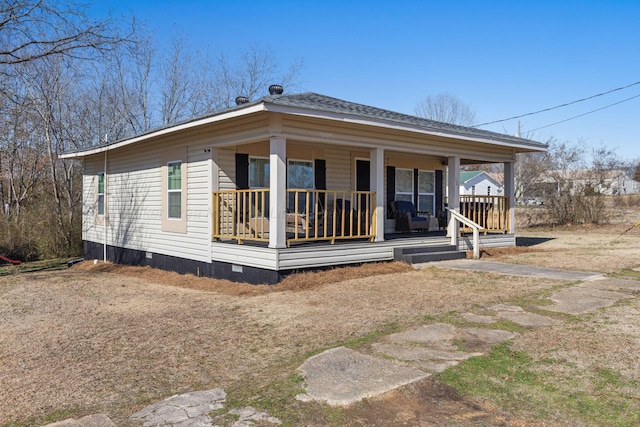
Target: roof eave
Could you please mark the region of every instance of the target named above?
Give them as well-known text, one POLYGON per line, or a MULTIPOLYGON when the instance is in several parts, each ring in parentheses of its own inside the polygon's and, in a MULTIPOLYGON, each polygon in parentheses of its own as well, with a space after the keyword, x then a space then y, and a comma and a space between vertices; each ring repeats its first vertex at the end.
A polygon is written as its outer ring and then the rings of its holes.
POLYGON ((431 130, 421 126, 402 123, 393 120, 377 119, 346 113, 338 113, 301 107, 278 105, 269 103, 264 105, 267 111, 288 114, 296 114, 311 117, 342 121, 355 124, 372 125, 397 130, 401 130, 419 133, 432 136, 457 139, 473 142, 492 144, 497 144, 511 148, 522 149, 525 151, 547 151, 547 145, 539 143, 534 146, 528 143, 524 143, 520 144, 513 141, 500 140, 499 137, 495 139, 479 137, 472 137, 454 132, 447 132, 431 130))
POLYGON ((209 124, 266 110, 263 103, 255 103, 244 108, 240 108, 208 116, 202 118, 176 125, 163 128, 144 134, 109 144, 69 153, 58 156, 63 159, 79 158, 112 150, 161 136, 168 135, 200 126, 209 124))

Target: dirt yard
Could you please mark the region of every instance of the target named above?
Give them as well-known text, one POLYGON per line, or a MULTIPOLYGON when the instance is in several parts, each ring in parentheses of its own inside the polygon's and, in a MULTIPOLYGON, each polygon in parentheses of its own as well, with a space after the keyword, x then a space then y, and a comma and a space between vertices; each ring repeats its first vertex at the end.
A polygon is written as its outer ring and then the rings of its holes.
MULTIPOLYGON (((555 281, 431 269, 415 271, 403 264, 389 264, 300 275, 277 286, 251 286, 154 271, 148 269, 84 263, 67 270, 0 275, 0 426, 42 425, 60 419, 96 413, 107 413, 118 425, 128 425, 127 416, 147 404, 173 394, 218 387, 234 393, 251 395, 294 373, 306 355, 327 348, 465 312, 476 306, 532 298, 560 285, 555 281)), ((522 247, 501 251, 484 251, 484 259, 571 269, 618 273, 640 265, 640 226, 628 230, 626 223, 602 228, 581 228, 520 230, 522 247)), ((398 418, 403 411, 414 415, 423 412, 424 425, 522 425, 537 425, 534 415, 467 398, 432 379, 341 414, 342 425, 372 425, 366 414, 379 414, 375 425, 402 424, 413 418, 398 418)), ((640 351, 640 345, 630 337, 622 350, 610 339, 638 314, 635 305, 607 310, 605 320, 592 316, 587 322, 605 322, 614 326, 595 328, 597 335, 583 336, 585 329, 558 326, 551 335, 529 333, 515 343, 528 352, 558 351, 576 366, 597 364, 618 367, 623 374, 640 381, 638 371, 620 365, 634 362, 630 349, 640 351), (569 348, 573 339, 583 340, 590 349, 583 359, 569 348)), ((303 420, 331 418, 317 406, 299 417, 303 420)))

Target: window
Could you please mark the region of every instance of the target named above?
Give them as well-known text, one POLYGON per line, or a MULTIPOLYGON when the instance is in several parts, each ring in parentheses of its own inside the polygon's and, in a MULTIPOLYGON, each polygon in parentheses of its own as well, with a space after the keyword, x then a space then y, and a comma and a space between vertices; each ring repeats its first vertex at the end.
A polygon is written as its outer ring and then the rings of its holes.
POLYGON ((270 185, 270 174, 269 159, 267 158, 250 157, 249 162, 249 188, 268 188, 270 185))
POLYGON ((491 186, 487 186, 487 195, 489 195, 490 197, 491 193, 491 186))
POLYGON ((417 212, 434 214, 435 196, 435 173, 432 171, 426 171, 418 170, 418 184, 417 207, 417 212))
POLYGON ((414 187, 413 182, 414 171, 411 169, 401 169, 397 168, 395 174, 395 201, 407 201, 414 202, 413 191, 414 187))
MULTIPOLYGON (((289 160, 287 173, 288 183, 288 188, 293 189, 301 189, 314 190, 314 176, 313 161, 298 160, 289 160)), ((295 211, 296 207, 295 201, 297 193, 298 197, 298 212, 304 212, 306 209, 306 193, 288 192, 288 210, 291 212, 295 211)), ((311 210, 314 200, 309 200, 310 205, 309 207, 311 210)))
POLYGON ((401 169, 397 168, 395 172, 395 200, 400 201, 409 201, 415 204, 417 212, 423 213, 430 212, 432 215, 434 212, 435 200, 435 173, 432 171, 428 171, 408 169, 401 169), (417 177, 417 187, 414 181, 417 177))
POLYGON ((187 206, 188 154, 186 145, 177 147, 170 148, 162 152, 162 163, 160 164, 161 182, 161 192, 162 196, 160 202, 161 228, 163 232, 183 233, 187 233, 187 206))
POLYGON ((182 162, 180 161, 167 162, 167 175, 168 211, 167 209, 169 219, 181 219, 182 207, 182 162))
POLYGON ((471 189, 471 194, 474 195, 476 194, 476 187, 474 184, 471 189))
POLYGON ((97 214, 101 216, 105 215, 105 175, 103 171, 97 174, 98 179, 97 202, 97 214))

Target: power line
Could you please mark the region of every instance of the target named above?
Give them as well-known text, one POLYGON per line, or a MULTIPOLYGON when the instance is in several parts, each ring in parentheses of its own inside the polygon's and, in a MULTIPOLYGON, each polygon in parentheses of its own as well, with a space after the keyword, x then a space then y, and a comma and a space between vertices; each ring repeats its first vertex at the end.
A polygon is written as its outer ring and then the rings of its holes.
POLYGON ((604 109, 623 103, 636 98, 640 98, 640 94, 632 97, 620 101, 588 112, 569 118, 547 125, 526 131, 529 132, 534 132, 538 130, 553 126, 562 123, 584 116, 604 109))
POLYGON ((480 127, 488 125, 507 121, 524 117, 541 113, 568 106, 574 104, 592 99, 601 96, 617 91, 623 90, 636 85, 640 84, 640 81, 621 87, 617 88, 601 93, 577 100, 559 105, 557 106, 544 109, 533 112, 511 117, 509 118, 494 121, 471 126, 474 127, 480 127))

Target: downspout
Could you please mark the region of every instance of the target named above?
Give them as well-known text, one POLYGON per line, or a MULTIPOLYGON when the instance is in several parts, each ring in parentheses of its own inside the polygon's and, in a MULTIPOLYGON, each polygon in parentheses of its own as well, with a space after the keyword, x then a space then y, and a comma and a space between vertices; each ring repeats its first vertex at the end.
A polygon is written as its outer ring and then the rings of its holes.
MULTIPOLYGON (((108 149, 105 149, 104 162, 104 207, 105 211, 103 221, 104 232, 103 239, 103 262, 107 262, 107 238, 108 216, 108 191, 107 159, 107 155, 108 149)), ((107 139, 109 137, 105 134, 105 143, 107 139)))

